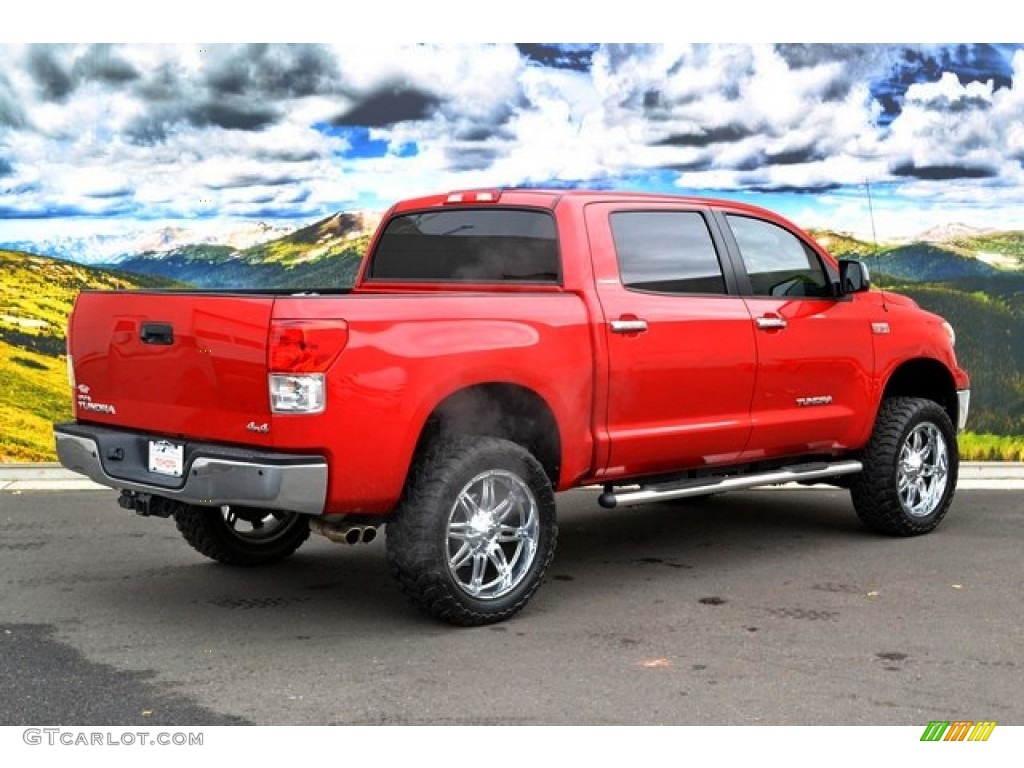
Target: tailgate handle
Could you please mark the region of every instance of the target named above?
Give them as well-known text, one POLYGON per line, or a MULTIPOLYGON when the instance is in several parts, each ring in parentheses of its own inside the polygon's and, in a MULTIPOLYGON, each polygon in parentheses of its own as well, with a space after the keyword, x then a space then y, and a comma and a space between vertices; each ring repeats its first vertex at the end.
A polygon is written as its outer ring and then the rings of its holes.
POLYGON ((167 323, 160 323, 151 322, 142 324, 140 337, 143 344, 173 345, 173 328, 171 324, 167 323))

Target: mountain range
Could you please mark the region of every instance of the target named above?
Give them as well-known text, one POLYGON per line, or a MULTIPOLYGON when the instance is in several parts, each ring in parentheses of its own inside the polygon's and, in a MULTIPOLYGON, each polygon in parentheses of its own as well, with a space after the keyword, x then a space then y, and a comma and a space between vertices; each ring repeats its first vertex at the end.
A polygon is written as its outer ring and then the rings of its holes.
POLYGON ((975 277, 993 277, 1024 274, 1024 231, 1002 231, 974 229, 959 223, 945 227, 929 229, 913 242, 872 244, 848 234, 825 230, 811 230, 810 234, 827 250, 838 258, 857 258, 865 261, 872 273, 916 282, 956 280, 975 277))
MULTIPOLYGON (((364 212, 340 212, 298 229, 262 222, 215 226, 209 221, 133 230, 125 234, 92 234, 82 237, 63 235, 40 240, 0 242, 1 247, 144 275, 168 277, 201 288, 335 288, 350 284, 369 238, 380 219, 380 214, 364 212)), ((874 274, 912 281, 945 281, 973 277, 991 277, 1024 271, 1024 232, 983 229, 956 222, 927 229, 911 240, 871 243, 855 235, 831 230, 811 230, 812 235, 835 256, 865 259, 874 274)))
POLYGON ((367 214, 340 212, 282 236, 240 249, 227 244, 187 244, 164 250, 147 251, 126 257, 106 266, 137 274, 172 278, 201 288, 276 288, 305 289, 346 287, 352 283, 360 260, 379 217, 367 214))
POLYGON ((139 253, 160 252, 190 245, 219 245, 242 249, 289 234, 294 230, 293 226, 260 222, 244 222, 227 225, 214 221, 199 221, 188 224, 168 224, 154 228, 134 227, 124 232, 92 233, 81 235, 66 233, 34 239, 7 239, 0 241, 0 248, 43 255, 89 265, 116 263, 139 253))
MULTIPOLYGON (((283 235, 269 228, 263 232, 278 236, 242 247, 223 242, 177 242, 180 233, 165 233, 173 244, 127 255, 102 267, 28 253, 0 250, 0 381, 0 461, 52 460, 51 421, 67 418, 70 411, 63 357, 66 319, 77 293, 83 289, 275 288, 305 290, 350 286, 379 216, 341 212, 283 235)), ((971 430, 1002 435, 1024 435, 1024 232, 999 232, 954 225, 911 243, 871 244, 850 234, 821 230, 810 233, 837 257, 858 257, 869 265, 876 285, 907 293, 926 309, 941 313, 958 329, 958 355, 972 375, 971 430)))

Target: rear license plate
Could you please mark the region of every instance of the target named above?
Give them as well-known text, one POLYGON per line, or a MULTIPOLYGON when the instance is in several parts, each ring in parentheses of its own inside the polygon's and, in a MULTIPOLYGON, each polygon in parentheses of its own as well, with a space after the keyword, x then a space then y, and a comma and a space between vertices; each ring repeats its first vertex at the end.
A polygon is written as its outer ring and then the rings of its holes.
POLYGON ((150 440, 149 445, 149 470, 154 473, 177 477, 181 477, 183 472, 184 445, 176 444, 163 440, 150 440))

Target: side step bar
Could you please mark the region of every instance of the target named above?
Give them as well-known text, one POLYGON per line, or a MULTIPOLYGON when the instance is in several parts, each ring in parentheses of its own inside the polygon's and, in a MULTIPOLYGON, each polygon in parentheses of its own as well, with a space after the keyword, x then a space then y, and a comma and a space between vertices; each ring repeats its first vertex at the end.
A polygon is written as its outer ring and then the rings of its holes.
POLYGON ((637 490, 616 493, 607 489, 598 499, 600 506, 607 508, 705 495, 766 485, 773 485, 834 477, 860 472, 863 468, 861 461, 849 460, 832 463, 820 462, 800 464, 760 473, 722 477, 710 477, 667 483, 642 486, 637 490))

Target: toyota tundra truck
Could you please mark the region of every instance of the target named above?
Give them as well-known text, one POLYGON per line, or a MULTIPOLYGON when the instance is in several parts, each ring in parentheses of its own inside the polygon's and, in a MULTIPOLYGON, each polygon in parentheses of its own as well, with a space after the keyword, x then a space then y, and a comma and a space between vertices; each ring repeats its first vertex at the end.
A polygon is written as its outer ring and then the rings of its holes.
POLYGON ((390 571, 413 602, 434 617, 463 626, 501 621, 521 610, 542 582, 557 545, 556 492, 593 485, 599 505, 612 508, 788 482, 834 484, 850 489, 854 511, 869 529, 897 537, 933 531, 950 508, 959 472, 956 433, 968 418, 969 379, 954 355, 954 329, 904 296, 872 288, 862 262, 835 259, 795 225, 763 208, 722 200, 617 192, 498 189, 457 192, 402 201, 385 213, 351 290, 269 291, 86 291, 79 296, 68 323, 68 361, 75 420, 54 425, 57 454, 64 466, 120 491, 119 505, 145 516, 172 517, 185 540, 201 554, 230 566, 266 565, 290 556, 314 531, 343 542, 369 541, 383 525, 390 571))

